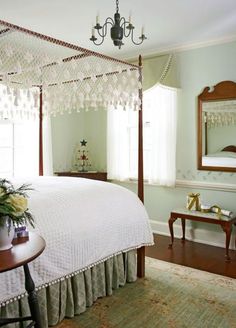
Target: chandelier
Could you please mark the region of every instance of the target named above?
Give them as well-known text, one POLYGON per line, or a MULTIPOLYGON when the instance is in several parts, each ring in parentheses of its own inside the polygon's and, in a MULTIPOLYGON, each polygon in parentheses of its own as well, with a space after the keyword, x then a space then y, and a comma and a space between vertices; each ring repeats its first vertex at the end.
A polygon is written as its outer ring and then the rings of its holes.
POLYGON ((135 28, 131 22, 131 14, 129 17, 129 21, 125 21, 127 20, 123 17, 120 17, 119 8, 119 2, 120 1, 116 0, 116 12, 114 15, 114 21, 111 17, 107 17, 104 24, 100 26, 99 17, 97 14, 96 18, 96 25, 92 27, 92 35, 90 39, 94 44, 99 46, 103 43, 108 31, 108 25, 111 25, 110 34, 111 38, 113 41, 114 45, 119 47, 119 50, 123 44, 124 45, 123 41, 123 37, 127 37, 125 38, 131 37, 132 42, 136 45, 138 45, 142 44, 145 39, 147 39, 144 33, 144 27, 142 27, 141 34, 139 38, 140 41, 136 42, 134 40, 134 28, 135 28), (95 36, 95 30, 96 30, 100 40, 95 36))

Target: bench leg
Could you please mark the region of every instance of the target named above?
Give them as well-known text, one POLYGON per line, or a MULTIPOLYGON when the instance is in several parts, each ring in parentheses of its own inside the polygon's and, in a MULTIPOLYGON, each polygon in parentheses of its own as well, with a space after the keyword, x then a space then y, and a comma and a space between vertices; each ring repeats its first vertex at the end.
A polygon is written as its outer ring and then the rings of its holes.
POLYGON ((231 238, 232 226, 231 224, 226 224, 222 225, 222 228, 226 235, 226 255, 225 253, 226 261, 229 262, 230 262, 229 250, 230 238, 231 238))
POLYGON ((172 248, 172 246, 174 242, 174 237, 173 224, 176 220, 178 218, 172 217, 170 217, 169 221, 168 221, 170 233, 171 235, 171 244, 169 244, 169 248, 172 248))
POLYGON ((182 234, 183 232, 182 240, 184 243, 185 239, 185 219, 181 218, 182 228, 182 234))

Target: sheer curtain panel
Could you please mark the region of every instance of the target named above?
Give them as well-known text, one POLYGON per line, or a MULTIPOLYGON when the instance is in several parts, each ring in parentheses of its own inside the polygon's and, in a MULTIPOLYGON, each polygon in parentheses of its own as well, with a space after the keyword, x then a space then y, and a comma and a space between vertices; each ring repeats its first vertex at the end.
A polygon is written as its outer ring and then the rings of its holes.
POLYGON ((145 173, 145 177, 149 183, 155 183, 164 186, 175 186, 176 170, 176 137, 177 115, 177 89, 168 87, 161 85, 157 85, 144 92, 144 111, 149 110, 150 120, 150 159, 147 164, 144 157, 144 167, 146 164, 145 173))
MULTIPOLYGON (((176 174, 176 136, 177 114, 177 89, 164 86, 165 85, 158 84, 144 92, 143 103, 143 120, 144 178, 150 183, 166 186, 174 186, 176 174)), ((138 123, 137 118, 137 112, 125 111, 120 109, 116 111, 108 111, 107 130, 107 169, 109 178, 122 181, 137 178, 137 172, 138 144, 133 140, 137 140, 138 123)))

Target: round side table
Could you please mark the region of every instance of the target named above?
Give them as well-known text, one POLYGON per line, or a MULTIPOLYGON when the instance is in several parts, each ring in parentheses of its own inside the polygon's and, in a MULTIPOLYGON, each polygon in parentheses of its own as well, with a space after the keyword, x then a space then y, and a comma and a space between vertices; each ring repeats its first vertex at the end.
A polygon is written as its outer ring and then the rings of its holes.
POLYGON ((18 267, 23 266, 25 278, 25 288, 28 294, 28 302, 30 310, 31 316, 26 317, 10 318, 0 318, 0 327, 10 323, 21 322, 30 320, 32 321, 27 327, 43 328, 41 324, 40 312, 34 283, 29 270, 28 263, 32 261, 40 255, 44 251, 46 244, 43 238, 34 232, 30 232, 29 237, 23 238, 13 239, 13 246, 11 249, 4 251, 0 251, 0 273, 14 269, 18 267))

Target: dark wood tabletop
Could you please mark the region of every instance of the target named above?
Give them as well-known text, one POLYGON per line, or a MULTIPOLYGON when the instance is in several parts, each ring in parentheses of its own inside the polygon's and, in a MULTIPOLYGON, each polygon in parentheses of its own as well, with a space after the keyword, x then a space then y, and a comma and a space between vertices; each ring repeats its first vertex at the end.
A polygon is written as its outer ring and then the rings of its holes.
POLYGON ((101 172, 95 171, 97 172, 55 172, 56 175, 59 176, 75 177, 79 177, 91 179, 96 180, 107 181, 107 172, 101 172))
POLYGON ((45 248, 46 244, 44 239, 36 233, 32 232, 29 232, 29 237, 19 238, 13 240, 13 246, 10 250, 0 251, 0 273, 13 269, 28 263, 32 261, 36 258, 42 253, 45 248))

